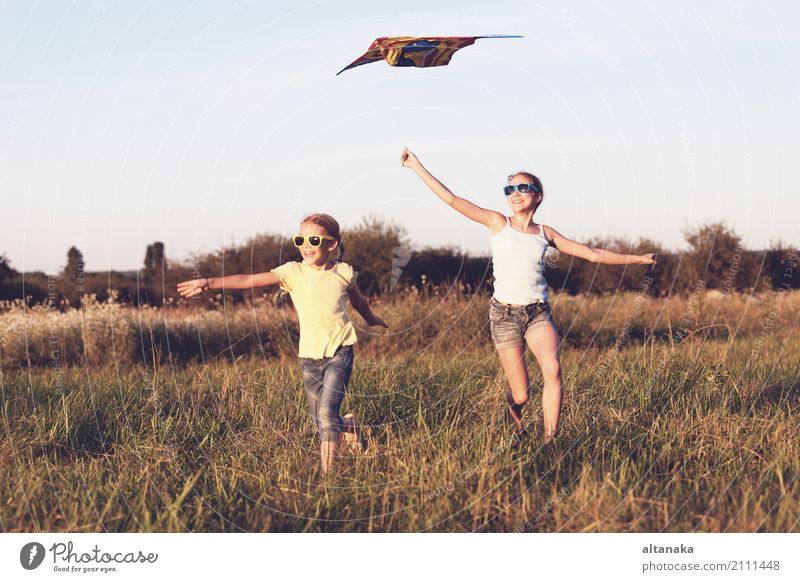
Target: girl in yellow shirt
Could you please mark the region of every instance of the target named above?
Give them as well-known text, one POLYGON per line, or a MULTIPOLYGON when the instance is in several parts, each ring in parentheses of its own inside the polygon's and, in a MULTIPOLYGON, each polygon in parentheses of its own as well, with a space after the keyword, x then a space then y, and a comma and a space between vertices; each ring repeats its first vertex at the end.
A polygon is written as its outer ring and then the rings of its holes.
POLYGON ((184 297, 193 297, 208 289, 246 289, 262 286, 279 285, 290 294, 298 315, 300 331, 299 354, 304 383, 310 409, 319 433, 322 474, 327 474, 333 463, 342 442, 348 442, 363 450, 364 444, 358 423, 351 415, 341 418, 339 412, 353 367, 353 345, 357 341, 355 329, 345 310, 345 298, 349 298, 351 305, 364 319, 368 325, 388 327, 384 321, 372 312, 367 299, 356 286, 356 275, 351 266, 336 259, 343 251, 339 223, 328 214, 316 213, 304 218, 300 225, 300 232, 293 237, 293 242, 302 254, 302 262, 291 261, 267 272, 249 275, 235 275, 219 278, 202 278, 178 283, 178 292, 184 297))

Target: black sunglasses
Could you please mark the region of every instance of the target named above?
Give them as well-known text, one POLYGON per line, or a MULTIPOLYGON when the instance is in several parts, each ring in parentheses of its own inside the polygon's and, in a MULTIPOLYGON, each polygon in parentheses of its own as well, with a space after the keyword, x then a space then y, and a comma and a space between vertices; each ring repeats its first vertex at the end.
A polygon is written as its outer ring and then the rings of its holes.
POLYGON ((506 196, 509 196, 514 193, 515 190, 517 190, 521 193, 528 193, 530 192, 541 193, 540 189, 536 184, 530 183, 524 183, 516 185, 508 185, 503 188, 503 190, 506 196))
POLYGON ((306 238, 310 246, 314 247, 318 247, 322 244, 323 240, 333 241, 337 239, 329 236, 315 235, 311 235, 307 236, 299 234, 293 236, 293 242, 296 247, 300 248, 305 244, 306 238))

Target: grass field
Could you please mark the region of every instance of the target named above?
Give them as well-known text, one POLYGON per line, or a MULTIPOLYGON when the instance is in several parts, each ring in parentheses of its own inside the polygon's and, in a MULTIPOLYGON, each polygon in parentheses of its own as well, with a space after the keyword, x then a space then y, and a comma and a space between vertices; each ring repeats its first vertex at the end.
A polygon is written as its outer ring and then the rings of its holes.
POLYGON ((543 447, 537 371, 531 366, 534 398, 525 413, 533 438, 515 451, 503 420, 502 387, 485 323, 487 297, 405 297, 376 307, 399 335, 379 337, 362 333, 344 412, 354 412, 369 426, 369 449, 363 456, 343 458, 329 482, 320 487, 317 444, 291 345, 297 331, 291 310, 264 304, 207 312, 184 307, 162 312, 96 304, 66 313, 9 306, 0 318, 0 380, 3 412, 0 445, 0 527, 4 531, 614 531, 799 531, 800 525, 800 339, 795 327, 800 301, 796 294, 719 298, 703 294, 660 301, 632 295, 607 298, 557 297, 553 313, 566 338, 563 351, 564 403, 562 431, 555 445, 543 447), (205 360, 197 356, 202 337, 205 360))

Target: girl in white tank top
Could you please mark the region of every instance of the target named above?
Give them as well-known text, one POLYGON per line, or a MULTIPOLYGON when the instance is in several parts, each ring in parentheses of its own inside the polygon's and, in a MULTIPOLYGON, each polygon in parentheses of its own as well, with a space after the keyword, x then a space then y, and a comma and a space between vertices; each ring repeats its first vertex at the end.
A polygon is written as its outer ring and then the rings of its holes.
POLYGON ((539 234, 522 233, 512 228, 510 219, 506 218, 509 224, 499 232, 490 237, 494 278, 494 298, 507 304, 524 305, 540 302, 548 302, 547 284, 544 276, 545 254, 551 242, 545 236, 543 227, 538 224, 539 234))
POLYGON ((522 418, 522 407, 529 399, 528 377, 524 356, 525 344, 531 349, 541 369, 544 383, 542 400, 545 444, 553 441, 557 432, 561 406, 562 378, 560 364, 560 341, 558 332, 550 317, 547 288, 544 276, 544 256, 549 245, 561 252, 593 262, 613 265, 654 264, 654 254, 632 255, 621 254, 599 248, 591 248, 563 236, 551 227, 533 222, 533 216, 543 199, 543 188, 540 180, 531 173, 517 172, 509 176, 503 190, 513 216, 508 217, 496 211, 484 208, 454 194, 421 165, 416 156, 406 148, 401 155, 401 163, 414 171, 439 198, 465 216, 489 228, 495 282, 489 315, 492 337, 510 388, 506 395, 508 416, 515 430, 513 443, 519 443, 527 433, 522 418))

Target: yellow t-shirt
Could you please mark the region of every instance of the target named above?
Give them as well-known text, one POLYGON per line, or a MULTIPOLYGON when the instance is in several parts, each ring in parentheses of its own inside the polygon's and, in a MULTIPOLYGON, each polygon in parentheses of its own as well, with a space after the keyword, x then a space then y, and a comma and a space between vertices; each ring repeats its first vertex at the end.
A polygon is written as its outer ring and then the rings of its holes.
POLYGON ((280 287, 290 294, 298 315, 300 332, 298 357, 319 359, 333 356, 336 349, 341 346, 355 344, 357 340, 355 329, 345 309, 347 291, 355 286, 356 275, 351 266, 345 263, 338 263, 330 270, 318 270, 310 267, 302 262, 288 262, 272 270, 280 280, 280 287))

